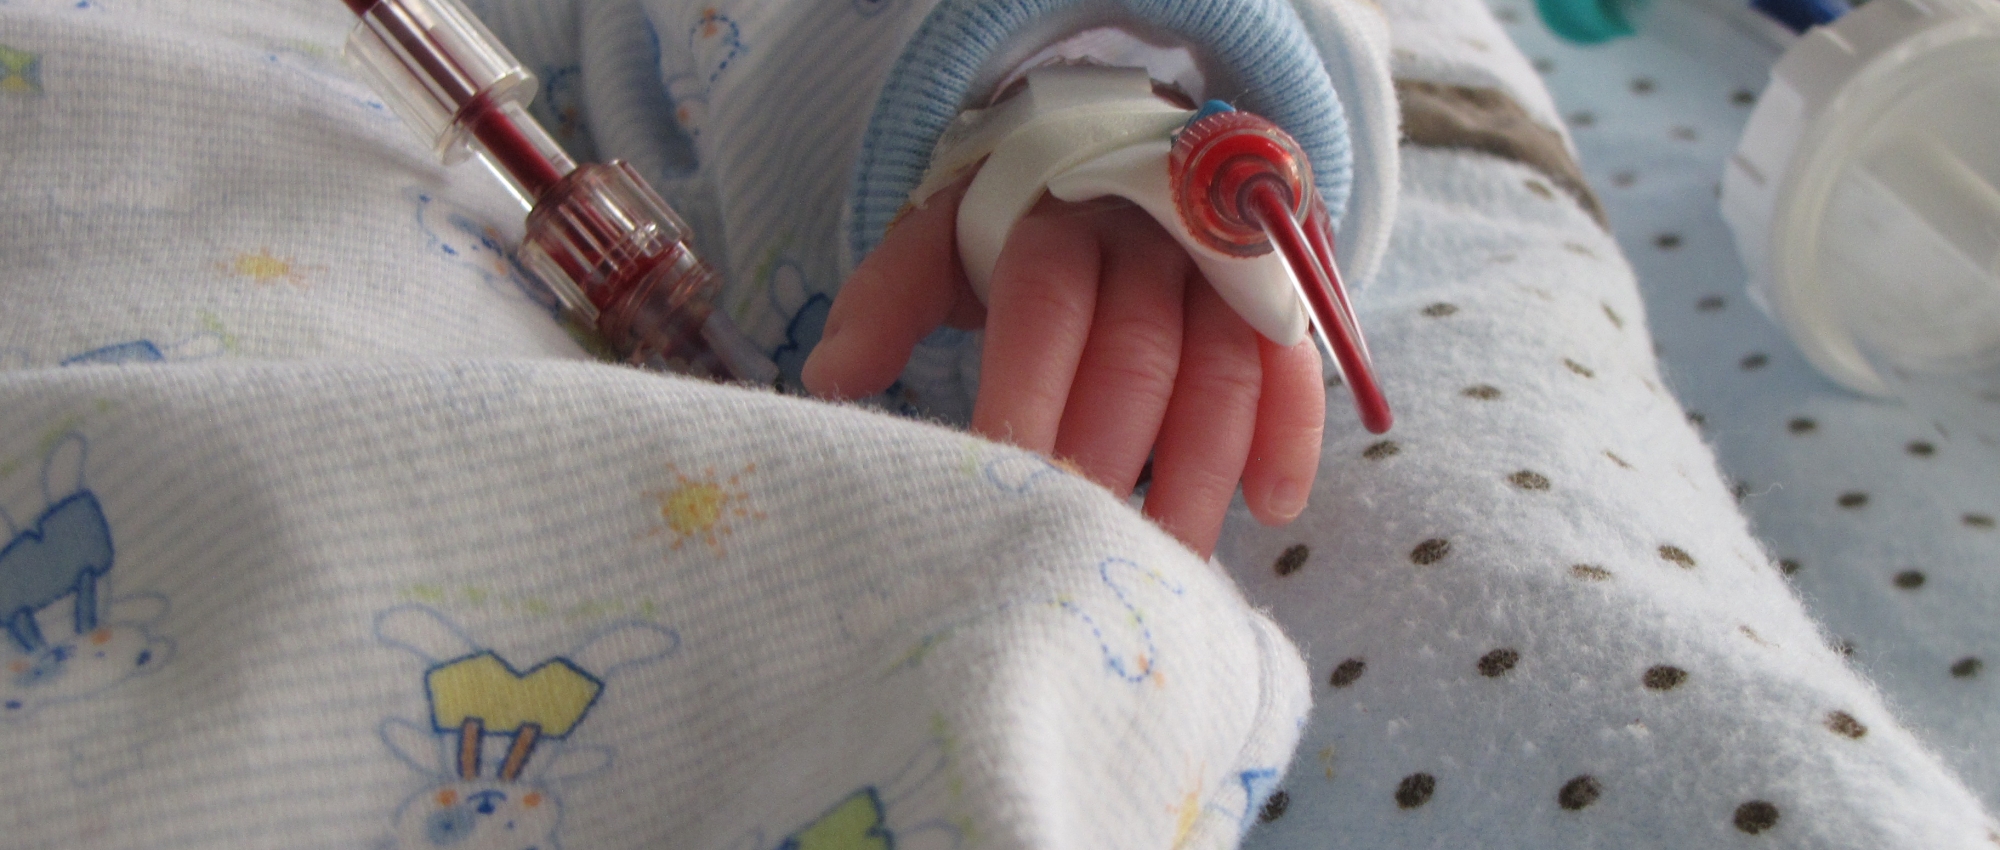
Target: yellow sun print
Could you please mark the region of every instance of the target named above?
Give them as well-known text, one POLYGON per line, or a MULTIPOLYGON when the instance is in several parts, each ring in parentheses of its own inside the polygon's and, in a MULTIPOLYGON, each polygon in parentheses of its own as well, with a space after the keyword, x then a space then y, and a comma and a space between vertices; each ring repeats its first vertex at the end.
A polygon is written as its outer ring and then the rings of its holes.
POLYGON ((234 276, 247 278, 260 287, 283 281, 304 290, 309 282, 303 273, 308 267, 299 266, 291 258, 283 258, 273 255, 268 248, 262 248, 255 253, 244 252, 236 255, 230 262, 217 265, 221 270, 234 276))
POLYGON ((706 468, 700 476, 690 477, 669 463, 668 469, 676 480, 671 488, 646 492, 646 496, 654 502, 662 524, 644 535, 649 538, 669 533, 674 537, 669 551, 677 551, 690 540, 699 540, 719 556, 726 554, 721 541, 733 533, 732 520, 761 519, 766 515, 748 505, 748 493, 741 485, 741 477, 755 471, 756 465, 751 463, 725 481, 718 478, 713 467, 706 468))

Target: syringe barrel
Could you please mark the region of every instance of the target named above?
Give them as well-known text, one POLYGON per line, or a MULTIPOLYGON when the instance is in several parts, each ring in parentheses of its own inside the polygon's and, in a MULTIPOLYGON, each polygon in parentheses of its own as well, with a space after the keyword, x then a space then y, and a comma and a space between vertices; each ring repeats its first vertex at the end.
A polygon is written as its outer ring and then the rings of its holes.
POLYGON ((485 153, 493 165, 532 201, 545 189, 551 172, 558 177, 574 168, 573 160, 523 111, 537 91, 537 79, 457 0, 347 0, 361 20, 347 40, 346 53, 369 83, 446 164, 455 164, 474 152, 485 153))

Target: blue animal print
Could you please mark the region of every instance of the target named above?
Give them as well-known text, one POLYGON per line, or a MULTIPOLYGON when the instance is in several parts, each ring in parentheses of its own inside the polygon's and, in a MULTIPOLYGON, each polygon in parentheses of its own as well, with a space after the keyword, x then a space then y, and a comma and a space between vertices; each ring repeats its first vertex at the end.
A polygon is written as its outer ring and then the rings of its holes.
MULTIPOLYGON (((728 845, 728 850, 959 850, 966 842, 966 824, 943 814, 949 809, 952 783, 946 779, 948 758, 934 738, 895 772, 836 798, 837 802, 775 843, 769 842, 762 830, 751 830, 728 845)), ((799 793, 788 786, 786 794, 799 793)))
POLYGON ((570 734, 587 719, 610 678, 626 668, 654 662, 673 653, 680 642, 675 632, 650 623, 624 623, 603 632, 571 651, 521 669, 471 640, 463 631, 430 608, 412 605, 392 609, 378 616, 375 632, 384 644, 409 651, 426 662, 423 680, 428 716, 418 723, 398 718, 385 721, 379 730, 384 743, 399 758, 426 778, 424 787, 401 804, 393 817, 393 834, 382 847, 397 850, 451 847, 455 850, 558 850, 562 805, 552 786, 610 769, 613 753, 607 748, 569 746, 570 734), (487 747, 488 738, 500 738, 501 747, 487 747))
POLYGON ((60 365, 115 365, 197 359, 216 356, 227 350, 227 343, 221 334, 213 331, 203 331, 180 341, 163 345, 149 339, 137 339, 109 344, 66 357, 60 361, 60 365))
POLYGON ((1012 495, 1023 495, 1033 492, 1044 479, 1060 480, 1066 477, 1063 471, 1041 455, 1023 451, 1005 451, 999 457, 986 463, 983 468, 984 477, 994 487, 1012 495))
POLYGON ((15 647, 26 653, 38 653, 48 646, 37 624, 38 613, 64 599, 72 599, 73 633, 84 635, 98 626, 98 584, 112 568, 113 553, 109 527, 97 498, 87 490, 70 495, 44 511, 31 528, 21 531, 0 552, 0 620, 15 647))
POLYGON ((1119 678, 1135 683, 1149 680, 1154 674, 1159 655, 1145 613, 1135 602, 1127 585, 1113 575, 1115 567, 1120 574, 1133 574, 1175 596, 1183 595, 1184 588, 1167 580, 1156 572, 1124 557, 1108 557, 1098 563, 1099 578, 1113 593, 1122 612, 1108 612, 1101 610, 1094 616, 1091 609, 1100 607, 1084 599, 1064 598, 1058 600, 1058 605, 1089 628, 1098 643, 1108 670, 1119 678))
POLYGON ((171 654, 172 642, 152 636, 148 625, 165 613, 165 600, 150 596, 113 601, 106 590, 115 559, 111 530, 100 501, 83 483, 82 472, 87 449, 81 435, 71 434, 53 442, 44 461, 42 488, 46 508, 24 529, 3 514, 12 538, 0 550, 0 629, 4 629, 5 676, 0 676, 0 718, 22 717, 41 706, 89 696, 163 664, 171 654), (142 603, 153 611, 148 617, 118 617, 113 602, 142 603), (46 632, 57 624, 67 625, 58 635, 46 632))
POLYGON ((428 240, 429 246, 459 264, 476 272, 488 286, 498 292, 518 294, 551 315, 560 317, 563 307, 554 293, 520 268, 506 243, 506 238, 496 227, 481 220, 468 210, 420 190, 412 189, 406 193, 415 201, 415 221, 428 240))
POLYGON ((747 51, 741 29, 736 21, 713 9, 706 9, 686 33, 684 54, 692 65, 692 72, 669 75, 664 81, 667 93, 674 105, 674 121, 692 138, 699 138, 707 122, 711 99, 716 84, 733 62, 747 51))
POLYGON ((819 342, 831 307, 832 299, 824 293, 815 293, 809 297, 789 321, 785 331, 786 341, 774 351, 772 359, 788 380, 797 381, 806 359, 819 342))
POLYGON ((1239 831, 1247 831, 1268 799, 1277 788, 1281 775, 1277 769, 1269 767, 1241 770, 1236 777, 1244 796, 1244 806, 1232 815, 1237 819, 1239 831))
POLYGON ((1147 586, 1176 598, 1185 595, 1185 588, 1152 570, 1124 557, 1110 556, 1097 563, 1098 576, 1110 597, 1092 587, 1077 593, 1067 593, 1056 596, 1010 600, 988 610, 970 616, 922 637, 890 670, 916 666, 963 627, 1018 607, 1051 606, 1070 616, 1088 630, 1109 675, 1134 685, 1154 680, 1161 660, 1159 648, 1151 632, 1147 611, 1135 597, 1138 590, 1147 586))

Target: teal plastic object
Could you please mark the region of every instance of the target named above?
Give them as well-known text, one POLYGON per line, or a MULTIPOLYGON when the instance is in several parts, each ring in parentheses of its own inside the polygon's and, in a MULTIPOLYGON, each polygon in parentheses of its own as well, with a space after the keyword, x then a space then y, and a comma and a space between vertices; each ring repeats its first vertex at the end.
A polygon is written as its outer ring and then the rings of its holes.
POLYGON ((1541 18, 1550 29, 1565 40, 1580 44, 1596 44, 1635 34, 1634 20, 1646 0, 1536 0, 1537 9, 1541 18))

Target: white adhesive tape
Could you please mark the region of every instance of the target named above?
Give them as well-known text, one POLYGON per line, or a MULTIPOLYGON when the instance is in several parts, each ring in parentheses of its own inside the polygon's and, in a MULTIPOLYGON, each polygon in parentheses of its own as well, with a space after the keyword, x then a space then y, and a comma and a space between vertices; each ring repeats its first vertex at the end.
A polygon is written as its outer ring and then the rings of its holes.
POLYGON ((962 264, 980 300, 986 301, 992 273, 1011 230, 1046 191, 1064 201, 1083 201, 1106 196, 1124 197, 1148 212, 1180 243, 1225 301, 1257 331, 1278 344, 1293 345, 1306 337, 1307 323, 1290 270, 1275 251, 1249 259, 1220 254, 1200 244, 1188 230, 1173 203, 1168 166, 1172 135, 1194 113, 1159 100, 1144 70, 1059 65, 1028 72, 1028 90, 993 109, 969 114, 942 139, 928 175, 913 196, 919 203, 978 163, 979 170, 961 201, 957 215, 957 236, 962 264))

